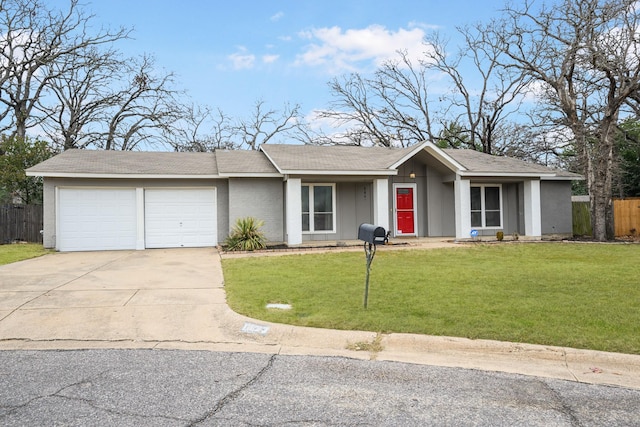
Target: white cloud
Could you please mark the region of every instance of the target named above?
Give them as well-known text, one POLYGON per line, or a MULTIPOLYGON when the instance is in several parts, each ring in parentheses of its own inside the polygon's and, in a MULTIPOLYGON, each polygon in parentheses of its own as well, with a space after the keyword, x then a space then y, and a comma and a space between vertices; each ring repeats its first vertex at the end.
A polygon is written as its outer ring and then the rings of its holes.
POLYGON ((274 22, 279 21, 284 15, 285 14, 281 11, 278 12, 270 17, 270 20, 274 22))
POLYGON ((263 63, 270 64, 275 62, 279 59, 280 55, 273 54, 271 55, 263 55, 262 58, 263 63))
POLYGON ((255 61, 255 55, 248 53, 247 49, 243 47, 238 47, 239 51, 230 55, 227 57, 231 62, 233 68, 237 70, 244 69, 249 69, 254 67, 255 61))
POLYGON ((425 31, 421 28, 416 27, 409 29, 400 28, 396 32, 379 25, 372 25, 363 29, 351 29, 343 30, 339 27, 319 28, 299 33, 299 37, 310 41, 304 52, 298 55, 296 65, 321 66, 328 68, 330 72, 335 73, 347 71, 356 71, 362 67, 380 66, 384 61, 397 58, 397 52, 401 50, 407 52, 409 58, 414 60, 421 56, 425 49, 423 42, 425 31))

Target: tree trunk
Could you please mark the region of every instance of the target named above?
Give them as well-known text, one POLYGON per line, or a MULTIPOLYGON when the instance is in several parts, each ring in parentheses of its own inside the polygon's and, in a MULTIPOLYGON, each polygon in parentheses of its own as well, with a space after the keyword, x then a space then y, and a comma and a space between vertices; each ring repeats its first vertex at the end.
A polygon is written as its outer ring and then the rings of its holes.
POLYGON ((616 127, 614 118, 602 120, 601 126, 601 132, 597 145, 593 150, 595 158, 591 163, 593 171, 589 176, 591 183, 591 199, 593 236, 596 241, 604 241, 613 239, 613 208, 612 199, 613 183, 612 176, 613 158, 614 136, 616 127))

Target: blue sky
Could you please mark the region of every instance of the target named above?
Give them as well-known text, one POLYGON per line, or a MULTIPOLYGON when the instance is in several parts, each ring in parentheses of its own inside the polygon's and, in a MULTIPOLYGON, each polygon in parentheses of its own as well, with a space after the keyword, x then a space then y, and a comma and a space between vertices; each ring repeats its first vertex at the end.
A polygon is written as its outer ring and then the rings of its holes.
MULTIPOLYGON (((195 102, 217 108, 234 117, 243 116, 251 110, 255 101, 261 99, 271 108, 280 108, 284 103, 301 104, 304 114, 326 107, 331 97, 326 83, 332 78, 355 70, 364 74, 373 70, 380 61, 391 58, 397 49, 406 49, 413 55, 420 55, 422 37, 434 27, 453 37, 457 26, 488 20, 497 14, 503 0, 416 0, 412 1, 394 0, 253 1, 159 0, 96 0, 86 5, 86 10, 94 14, 94 25, 133 27, 132 39, 121 42, 117 47, 127 55, 152 54, 161 68, 175 72, 179 87, 186 89, 195 102)), ((48 0, 53 4, 67 2, 62 0, 48 0)))

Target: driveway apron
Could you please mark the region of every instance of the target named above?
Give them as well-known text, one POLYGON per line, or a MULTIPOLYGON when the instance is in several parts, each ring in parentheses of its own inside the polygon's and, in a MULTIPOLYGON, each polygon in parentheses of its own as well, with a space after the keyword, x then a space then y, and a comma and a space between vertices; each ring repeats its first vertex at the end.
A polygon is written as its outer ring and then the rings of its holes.
POLYGON ((220 263, 212 260, 218 255, 214 248, 193 249, 59 253, 0 267, 0 340, 132 341, 191 341, 210 340, 218 335, 218 328, 214 318, 214 306, 223 304, 226 308, 220 263))

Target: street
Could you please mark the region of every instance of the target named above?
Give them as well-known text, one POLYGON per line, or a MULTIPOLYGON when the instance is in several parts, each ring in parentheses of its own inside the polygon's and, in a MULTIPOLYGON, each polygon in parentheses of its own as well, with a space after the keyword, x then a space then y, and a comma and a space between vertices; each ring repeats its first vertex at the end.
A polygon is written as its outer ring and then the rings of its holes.
POLYGON ((411 426, 440 425, 512 425, 569 426, 636 425, 640 422, 640 390, 502 373, 391 362, 357 360, 341 357, 289 356, 268 354, 172 350, 115 350, 0 351, 0 425, 7 426, 66 425, 135 426, 276 426, 378 425, 411 426))

